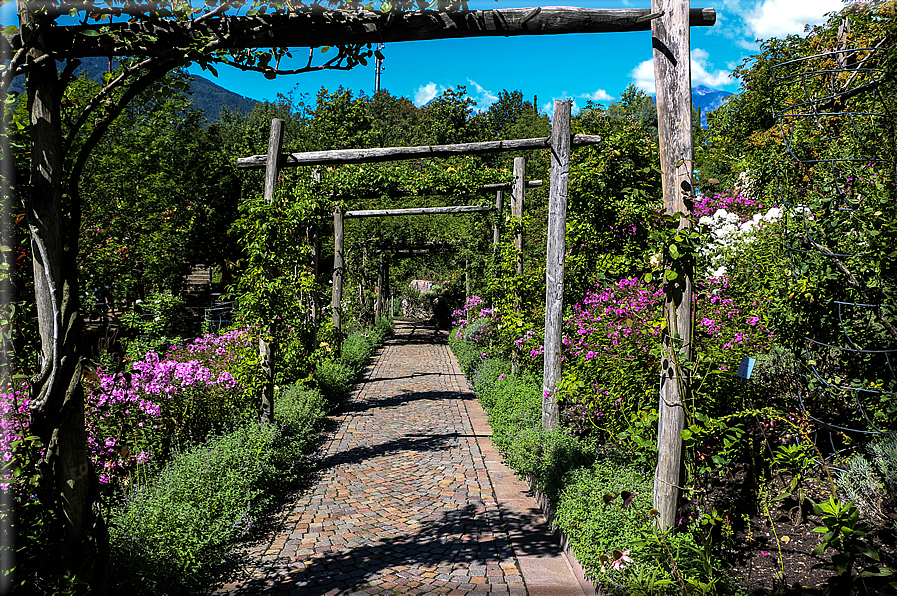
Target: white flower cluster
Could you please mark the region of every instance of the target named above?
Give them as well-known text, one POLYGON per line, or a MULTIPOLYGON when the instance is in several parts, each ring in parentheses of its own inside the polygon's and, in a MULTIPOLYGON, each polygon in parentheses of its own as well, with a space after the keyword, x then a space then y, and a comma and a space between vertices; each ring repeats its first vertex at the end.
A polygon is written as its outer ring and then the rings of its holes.
POLYGON ((741 222, 738 214, 729 212, 724 209, 719 209, 711 216, 704 216, 699 219, 699 223, 710 227, 710 239, 701 252, 710 257, 711 265, 707 272, 710 277, 723 277, 727 271, 725 263, 727 253, 735 247, 752 243, 756 238, 756 232, 762 228, 764 224, 779 221, 783 214, 782 209, 773 206, 764 214, 755 214, 752 219, 741 222))

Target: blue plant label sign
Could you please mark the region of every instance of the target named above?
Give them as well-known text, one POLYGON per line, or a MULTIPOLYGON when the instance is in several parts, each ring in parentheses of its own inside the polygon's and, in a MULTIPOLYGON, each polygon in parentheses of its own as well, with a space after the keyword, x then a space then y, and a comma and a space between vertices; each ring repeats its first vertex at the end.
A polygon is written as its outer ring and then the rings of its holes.
POLYGON ((741 361, 736 376, 745 379, 749 379, 751 375, 756 359, 744 356, 741 361))

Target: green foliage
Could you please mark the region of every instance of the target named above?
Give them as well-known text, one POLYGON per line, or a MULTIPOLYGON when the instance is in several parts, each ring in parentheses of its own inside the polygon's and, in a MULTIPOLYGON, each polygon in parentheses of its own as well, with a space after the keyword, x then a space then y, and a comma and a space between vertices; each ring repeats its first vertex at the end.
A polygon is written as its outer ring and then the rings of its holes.
MULTIPOLYGON (((637 493, 633 507, 647 511, 652 505, 651 500, 652 489, 646 477, 641 470, 607 459, 598 459, 591 467, 574 470, 568 477, 568 482, 560 496, 556 509, 557 520, 574 549, 578 560, 587 568, 592 579, 600 580, 601 557, 614 549, 625 550, 633 549, 646 529, 647 519, 641 520, 616 507, 607 506, 603 495, 616 495, 624 491, 637 493)), ((646 562, 635 554, 634 559, 642 566, 646 562)))
MULTIPOLYGON (((139 298, 154 290, 177 290, 191 263, 216 263, 233 256, 232 242, 220 231, 227 228, 236 215, 235 209, 239 188, 233 164, 222 148, 223 144, 216 127, 206 127, 201 113, 193 108, 191 100, 183 92, 190 81, 184 72, 175 72, 168 75, 161 84, 141 94, 114 122, 87 162, 80 181, 81 211, 79 250, 80 279, 86 290, 109 285, 118 298, 139 298)), ((85 78, 67 85, 63 100, 65 126, 73 125, 84 105, 91 102, 101 86, 85 78)))
POLYGON ((639 123, 602 108, 590 102, 574 119, 574 132, 599 135, 605 140, 600 147, 583 148, 574 153, 569 180, 569 208, 567 224, 567 246, 571 249, 565 260, 565 302, 575 303, 597 282, 618 279, 643 272, 650 256, 651 245, 647 240, 649 231, 659 225, 658 214, 662 206, 662 193, 660 173, 657 166, 659 159, 657 139, 639 123))
POLYGON ((830 581, 833 587, 838 586, 844 589, 853 589, 854 584, 864 585, 868 591, 869 584, 874 584, 882 578, 892 575, 892 570, 887 567, 873 564, 865 567, 855 574, 855 568, 868 560, 877 563, 880 559, 879 553, 869 544, 865 538, 869 528, 860 521, 857 506, 851 503, 842 503, 833 495, 828 502, 819 503, 814 506, 815 511, 822 519, 823 526, 814 528, 814 531, 823 534, 820 545, 813 550, 812 554, 816 555, 824 553, 829 549, 833 550, 830 563, 819 563, 813 567, 835 571, 838 575, 830 581))
POLYGON ((121 507, 113 509, 110 527, 113 583, 118 593, 173 594, 196 591, 208 583, 221 564, 225 553, 234 540, 248 533, 273 496, 286 484, 296 481, 309 462, 300 449, 302 442, 285 437, 279 425, 248 424, 193 449, 176 455, 157 477, 130 491, 121 507))
POLYGON ((184 299, 169 292, 153 292, 144 300, 136 300, 121 317, 122 325, 129 334, 147 340, 178 335, 184 328, 186 321, 186 315, 184 299))
POLYGON ((316 370, 315 379, 319 388, 330 404, 334 404, 338 403, 347 396, 356 376, 355 370, 351 366, 341 361, 338 360, 334 361, 327 361, 319 365, 316 370))

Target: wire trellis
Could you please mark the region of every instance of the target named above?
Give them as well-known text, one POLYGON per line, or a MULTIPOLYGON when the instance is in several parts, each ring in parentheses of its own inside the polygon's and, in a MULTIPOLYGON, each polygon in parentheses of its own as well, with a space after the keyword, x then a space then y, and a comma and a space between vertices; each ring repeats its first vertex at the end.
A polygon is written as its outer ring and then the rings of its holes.
POLYGON ((773 113, 782 137, 783 154, 778 170, 780 197, 786 215, 785 242, 794 279, 808 281, 822 273, 829 280, 838 280, 827 286, 828 296, 817 296, 833 323, 812 336, 803 337, 802 353, 808 390, 798 389, 799 409, 812 421, 828 429, 833 455, 840 460, 840 450, 836 447, 835 434, 877 435, 887 432, 869 413, 871 400, 895 399, 897 346, 893 325, 895 307, 882 301, 882 268, 875 266, 872 252, 862 236, 853 231, 858 216, 869 217, 871 205, 867 204, 889 168, 894 167, 881 138, 890 117, 880 89, 885 78, 885 50, 880 47, 847 48, 848 21, 844 21, 839 49, 776 64, 770 69, 778 103, 784 105, 773 113), (811 410, 811 402, 823 392, 841 398, 844 411, 850 407, 854 422, 843 424, 811 410), (860 370, 860 377, 844 378, 844 371, 860 370))

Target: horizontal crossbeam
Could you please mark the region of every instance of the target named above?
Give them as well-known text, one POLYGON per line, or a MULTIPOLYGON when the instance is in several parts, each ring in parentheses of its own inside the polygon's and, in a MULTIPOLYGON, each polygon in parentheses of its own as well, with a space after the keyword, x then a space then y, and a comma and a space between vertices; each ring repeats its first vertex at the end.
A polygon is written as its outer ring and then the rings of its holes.
MULTIPOLYGON (((345 164, 372 163, 435 157, 446 157, 463 155, 550 148, 550 137, 465 143, 457 144, 357 149, 345 149, 294 153, 282 156, 281 167, 345 164)), ((238 158, 236 167, 246 169, 261 169, 266 167, 268 155, 255 155, 250 157, 238 158)), ((575 146, 595 145, 602 141, 601 137, 596 135, 573 135, 571 143, 575 146)))
MULTIPOLYGON (((570 7, 509 8, 492 10, 387 12, 356 10, 350 11, 326 10, 317 5, 305 12, 287 12, 250 16, 224 15, 200 19, 179 19, 158 15, 153 18, 136 18, 129 21, 83 26, 54 26, 52 35, 46 37, 45 51, 56 54, 58 58, 97 56, 153 56, 163 58, 184 58, 184 48, 203 47, 212 39, 215 51, 257 48, 309 47, 400 42, 473 37, 648 31, 657 15, 646 9, 593 9, 570 7)), ((709 8, 694 8, 689 11, 690 26, 712 26, 716 21, 716 11, 709 8)), ((45 9, 68 15, 70 9, 91 11, 89 3, 43 3, 45 9)), ((145 15, 151 12, 144 4, 112 8, 111 13, 145 15)), ((21 47, 21 39, 18 33, 2 36, 6 49, 21 47)))
POLYGON ((422 215, 447 214, 456 214, 486 212, 494 210, 494 206, 465 205, 460 206, 431 207, 419 208, 395 209, 346 211, 343 215, 346 218, 389 216, 422 215))

